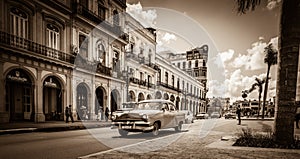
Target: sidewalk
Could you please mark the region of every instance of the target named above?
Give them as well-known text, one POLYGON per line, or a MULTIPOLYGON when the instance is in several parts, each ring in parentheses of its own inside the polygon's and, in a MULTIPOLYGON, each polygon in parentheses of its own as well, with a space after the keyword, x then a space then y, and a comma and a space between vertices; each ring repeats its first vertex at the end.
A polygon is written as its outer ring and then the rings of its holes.
POLYGON ((74 123, 70 122, 69 123, 65 123, 65 121, 48 121, 43 123, 25 122, 4 123, 0 123, 0 135, 9 134, 27 133, 34 132, 52 132, 63 131, 74 130, 87 129, 94 128, 107 127, 111 126, 111 121, 105 122, 107 121, 102 121, 90 120, 88 121, 75 121, 74 123))

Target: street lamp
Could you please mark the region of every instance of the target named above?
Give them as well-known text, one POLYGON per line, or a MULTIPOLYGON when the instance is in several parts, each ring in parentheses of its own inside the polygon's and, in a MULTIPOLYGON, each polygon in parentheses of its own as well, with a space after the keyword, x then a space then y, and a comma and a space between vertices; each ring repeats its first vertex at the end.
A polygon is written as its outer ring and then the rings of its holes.
POLYGON ((122 73, 123 76, 126 80, 126 102, 129 102, 129 80, 131 76, 132 78, 133 73, 130 69, 129 71, 129 66, 127 66, 127 70, 123 70, 122 73))

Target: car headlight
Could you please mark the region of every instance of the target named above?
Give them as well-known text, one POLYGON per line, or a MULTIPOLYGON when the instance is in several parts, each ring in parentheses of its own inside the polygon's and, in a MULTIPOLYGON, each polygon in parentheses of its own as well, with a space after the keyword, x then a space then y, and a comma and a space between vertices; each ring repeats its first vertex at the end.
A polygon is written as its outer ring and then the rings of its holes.
POLYGON ((147 120, 148 119, 148 115, 144 114, 142 116, 143 119, 147 120))
POLYGON ((116 115, 112 115, 111 118, 113 120, 117 119, 116 118, 116 115))

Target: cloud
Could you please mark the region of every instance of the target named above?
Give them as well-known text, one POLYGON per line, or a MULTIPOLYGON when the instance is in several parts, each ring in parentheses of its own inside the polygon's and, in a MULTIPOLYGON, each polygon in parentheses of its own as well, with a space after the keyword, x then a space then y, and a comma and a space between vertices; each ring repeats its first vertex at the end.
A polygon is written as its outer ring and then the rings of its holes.
POLYGON ((176 42, 177 37, 173 34, 166 32, 168 33, 165 33, 161 39, 168 43, 172 40, 175 40, 176 42))
POLYGON ((226 65, 225 63, 231 60, 234 54, 234 50, 230 49, 227 51, 225 51, 217 54, 216 58, 212 58, 213 61, 214 59, 214 62, 219 68, 227 66, 226 65))
POLYGON ((145 27, 151 27, 155 28, 155 21, 157 17, 156 10, 143 10, 143 8, 140 3, 139 1, 137 4, 132 4, 132 5, 127 3, 127 5, 126 12, 132 16, 136 19, 145 27))

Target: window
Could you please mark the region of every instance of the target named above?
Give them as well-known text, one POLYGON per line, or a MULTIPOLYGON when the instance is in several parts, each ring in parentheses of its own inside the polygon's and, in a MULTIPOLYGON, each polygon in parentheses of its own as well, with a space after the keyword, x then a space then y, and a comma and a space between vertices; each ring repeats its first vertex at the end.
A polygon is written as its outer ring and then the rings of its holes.
POLYGON ((177 87, 179 90, 180 86, 180 80, 181 79, 177 78, 177 87))
POLYGON ((175 84, 175 79, 173 74, 172 76, 172 84, 173 88, 175 84))
POLYGON ((182 63, 178 62, 177 65, 178 68, 180 68, 180 64, 182 63))
POLYGON ((88 56, 88 39, 85 38, 87 37, 83 35, 79 35, 79 45, 80 49, 79 49, 80 51, 79 52, 83 57, 87 58, 88 56))
POLYGON ((117 70, 120 70, 120 65, 119 56, 119 52, 118 51, 114 51, 113 64, 113 69, 116 73, 117 70))
POLYGON ((103 20, 105 20, 106 8, 104 6, 104 1, 102 0, 98 0, 98 16, 103 20))
POLYGON ((203 67, 207 66, 206 65, 206 63, 204 59, 203 61, 203 67))
POLYGON ((197 59, 195 62, 195 67, 198 68, 198 63, 199 63, 197 59))
POLYGON ((28 37, 28 17, 26 13, 16 8, 11 8, 10 11, 10 20, 11 20, 10 24, 11 34, 27 39, 28 37))
POLYGON ((168 72, 165 72, 165 83, 168 84, 168 72))
POLYGON ((188 66, 188 68, 191 68, 192 64, 191 61, 189 61, 188 66))
POLYGON ((88 8, 88 1, 90 0, 79 0, 79 2, 83 7, 88 8))
POLYGON ((113 25, 118 26, 119 26, 119 17, 118 12, 119 11, 115 10, 113 12, 113 25))
POLYGON ((96 61, 97 61, 103 65, 104 67, 106 64, 106 55, 104 47, 105 46, 101 43, 100 42, 97 46, 97 52, 96 61))
POLYGON ((161 81, 161 70, 159 70, 158 73, 158 78, 157 76, 158 80, 159 84, 161 81))
POLYGON ((186 67, 186 62, 183 62, 183 69, 187 68, 186 67))
POLYGON ((47 24, 46 29, 46 45, 51 48, 58 50, 60 49, 60 36, 59 29, 55 26, 51 24, 47 24))
POLYGON ((143 72, 140 72, 140 81, 143 81, 143 72))

